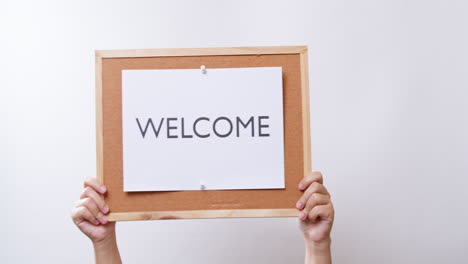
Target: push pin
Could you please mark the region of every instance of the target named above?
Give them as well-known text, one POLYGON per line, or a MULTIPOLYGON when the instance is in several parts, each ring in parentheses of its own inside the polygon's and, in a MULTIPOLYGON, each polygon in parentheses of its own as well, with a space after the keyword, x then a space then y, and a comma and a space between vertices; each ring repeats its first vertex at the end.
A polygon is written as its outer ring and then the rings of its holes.
POLYGON ((201 70, 203 74, 206 74, 206 69, 205 65, 201 65, 201 70))

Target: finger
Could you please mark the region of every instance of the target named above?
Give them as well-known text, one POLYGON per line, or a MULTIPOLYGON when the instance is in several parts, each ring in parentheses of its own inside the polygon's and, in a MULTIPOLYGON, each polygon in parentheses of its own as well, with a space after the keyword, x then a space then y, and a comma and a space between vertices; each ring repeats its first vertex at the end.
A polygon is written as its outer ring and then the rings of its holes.
POLYGON ((308 188, 308 186, 314 182, 318 182, 322 184, 323 184, 323 180, 322 173, 320 172, 313 172, 308 175, 305 176, 301 181, 298 186, 300 190, 304 190, 308 188))
POLYGON ((106 187, 95 178, 90 178, 92 177, 88 178, 87 178, 84 183, 84 187, 89 187, 93 188, 96 192, 103 194, 107 191, 106 187))
POLYGON ((107 214, 109 211, 109 207, 107 206, 102 198, 93 188, 89 187, 85 187, 82 192, 80 196, 80 199, 83 199, 88 197, 92 199, 97 205, 99 209, 100 209, 102 213, 107 214))
POLYGON ((84 221, 87 221, 94 224, 95 225, 99 225, 100 222, 96 219, 94 215, 85 207, 81 206, 74 209, 72 213, 72 218, 75 224, 78 225, 84 221))
POLYGON ((314 222, 319 218, 326 221, 332 221, 333 219, 334 209, 333 211, 333 207, 330 202, 329 204, 316 206, 310 211, 308 215, 308 219, 313 223, 314 222))
POLYGON ((300 210, 302 210, 305 206, 307 203, 307 202, 313 193, 319 193, 327 195, 329 195, 328 191, 326 189, 323 185, 318 182, 313 182, 307 189, 303 194, 296 204, 296 208, 300 210))
POLYGON ((107 222, 105 218, 104 219, 104 214, 102 213, 98 207, 98 206, 91 198, 87 197, 85 198, 80 200, 77 207, 86 207, 100 223, 104 224, 107 222))
POLYGON ((305 220, 310 211, 317 206, 321 205, 325 205, 330 203, 330 199, 328 195, 323 194, 319 193, 313 193, 310 197, 306 202, 305 208, 302 211, 299 218, 302 220, 305 220))
POLYGON ((321 205, 325 205, 329 203, 330 203, 330 199, 328 195, 323 194, 319 193, 313 193, 310 197, 303 211, 307 214, 316 206, 321 205))

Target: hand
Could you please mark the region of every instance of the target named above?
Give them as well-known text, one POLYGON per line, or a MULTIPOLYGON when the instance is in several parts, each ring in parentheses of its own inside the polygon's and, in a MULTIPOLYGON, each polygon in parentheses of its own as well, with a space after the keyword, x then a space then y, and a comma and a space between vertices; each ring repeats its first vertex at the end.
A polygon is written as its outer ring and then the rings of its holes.
POLYGON ((330 197, 330 195, 327 190, 323 185, 323 180, 321 172, 314 172, 302 179, 299 185, 300 190, 304 191, 303 195, 296 204, 297 209, 302 210, 299 217, 300 221, 300 228, 302 231, 307 244, 316 246, 318 245, 322 245, 329 248, 330 242, 330 234, 334 219, 334 209, 330 197))
POLYGON ((109 222, 106 217, 109 212, 109 208, 105 203, 101 196, 101 195, 106 193, 106 187, 100 183, 94 178, 88 178, 84 183, 84 188, 80 196, 80 199, 72 212, 71 216, 74 222, 81 231, 90 238, 93 244, 105 243, 115 238, 115 222, 109 222))

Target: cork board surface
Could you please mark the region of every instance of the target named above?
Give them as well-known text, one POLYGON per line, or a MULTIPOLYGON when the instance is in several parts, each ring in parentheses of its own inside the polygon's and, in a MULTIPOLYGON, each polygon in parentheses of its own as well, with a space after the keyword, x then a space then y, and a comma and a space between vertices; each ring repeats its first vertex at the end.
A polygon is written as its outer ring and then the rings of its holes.
POLYGON ((103 167, 103 181, 108 189, 105 199, 110 208, 112 213, 166 211, 207 210, 246 209, 271 209, 294 208, 297 201, 301 194, 297 187, 304 174, 302 107, 301 74, 300 54, 263 54, 261 55, 226 55, 204 56, 142 57, 116 58, 102 58, 102 95, 103 167), (283 75, 284 131, 285 183, 286 189, 266 190, 219 190, 140 192, 123 193, 122 122, 121 71, 125 69, 199 69, 201 65, 205 65, 207 69, 214 68, 271 67, 282 67, 283 75))

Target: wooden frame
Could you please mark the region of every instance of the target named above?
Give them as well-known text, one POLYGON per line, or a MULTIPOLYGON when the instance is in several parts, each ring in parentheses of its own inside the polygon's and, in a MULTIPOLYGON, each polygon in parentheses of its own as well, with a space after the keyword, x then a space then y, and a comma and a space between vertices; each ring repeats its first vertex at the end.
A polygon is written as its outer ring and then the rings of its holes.
MULTIPOLYGON (((104 98, 103 89, 103 59, 133 58, 174 57, 208 56, 253 55, 296 54, 300 56, 300 85, 302 116, 302 140, 303 176, 311 172, 310 128, 309 113, 308 61, 307 52, 307 46, 283 46, 279 47, 242 47, 218 48, 163 49, 121 50, 98 50, 95 52, 96 72, 96 123, 97 179, 105 184, 104 155, 104 119, 103 102, 104 98)), ((240 217, 290 217, 299 215, 298 210, 293 206, 286 208, 260 209, 239 209, 193 210, 175 210, 153 211, 121 212, 112 212, 111 206, 111 212, 108 217, 110 221, 165 219, 211 218, 240 217)))

